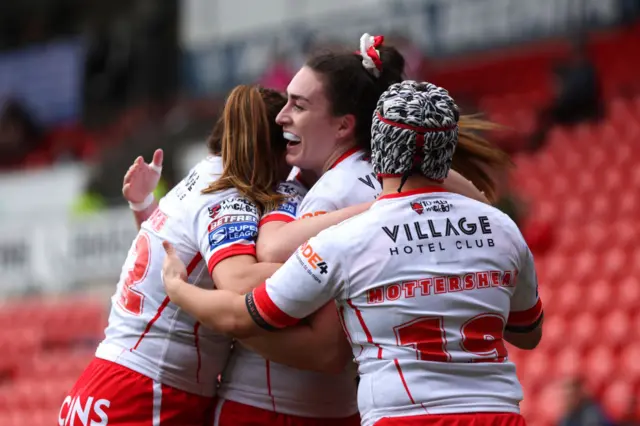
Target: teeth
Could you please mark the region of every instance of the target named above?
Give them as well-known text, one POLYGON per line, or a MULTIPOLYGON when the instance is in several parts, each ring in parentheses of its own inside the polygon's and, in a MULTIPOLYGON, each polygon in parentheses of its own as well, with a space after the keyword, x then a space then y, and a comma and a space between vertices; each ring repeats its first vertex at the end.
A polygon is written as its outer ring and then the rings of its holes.
POLYGON ((288 132, 283 132, 283 137, 287 140, 294 142, 299 142, 301 139, 297 136, 292 133, 288 132))

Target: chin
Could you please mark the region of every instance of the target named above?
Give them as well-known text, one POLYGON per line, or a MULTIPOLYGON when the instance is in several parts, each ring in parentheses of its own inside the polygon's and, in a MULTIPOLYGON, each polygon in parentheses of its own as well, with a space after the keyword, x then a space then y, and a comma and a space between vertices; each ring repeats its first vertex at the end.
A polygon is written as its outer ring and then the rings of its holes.
POLYGON ((287 153, 285 157, 285 159, 288 165, 294 167, 292 166, 300 167, 299 165, 300 155, 298 154, 293 154, 287 153))

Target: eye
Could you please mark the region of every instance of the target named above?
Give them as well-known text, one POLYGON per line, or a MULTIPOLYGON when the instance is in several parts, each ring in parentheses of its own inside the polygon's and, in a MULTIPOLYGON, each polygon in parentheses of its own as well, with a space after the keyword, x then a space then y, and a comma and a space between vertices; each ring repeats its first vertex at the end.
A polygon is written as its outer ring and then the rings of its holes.
POLYGON ((294 104, 293 106, 293 110, 298 111, 303 111, 304 109, 304 108, 297 104, 294 104))

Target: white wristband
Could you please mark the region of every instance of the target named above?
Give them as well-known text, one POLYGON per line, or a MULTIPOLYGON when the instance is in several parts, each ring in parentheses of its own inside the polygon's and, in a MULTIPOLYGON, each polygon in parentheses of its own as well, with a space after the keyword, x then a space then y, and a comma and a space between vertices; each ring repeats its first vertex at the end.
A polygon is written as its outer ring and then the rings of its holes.
POLYGON ((139 203, 135 203, 129 202, 129 205, 130 209, 137 212, 142 211, 146 209, 153 203, 155 198, 154 197, 153 193, 150 193, 143 201, 139 203))

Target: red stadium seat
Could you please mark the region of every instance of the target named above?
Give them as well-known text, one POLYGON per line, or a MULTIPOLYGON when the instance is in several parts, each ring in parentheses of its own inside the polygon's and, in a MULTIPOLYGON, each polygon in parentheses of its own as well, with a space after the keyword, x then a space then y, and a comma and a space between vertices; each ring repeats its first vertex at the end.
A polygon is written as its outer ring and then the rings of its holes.
MULTIPOLYGON (((640 303, 640 277, 635 276, 632 272, 625 268, 628 271, 626 276, 617 281, 615 285, 617 288, 617 295, 615 305, 617 308, 625 311, 630 314, 636 311, 640 303)), ((639 333, 637 337, 640 337, 639 333)))
POLYGON ((630 319, 628 314, 624 311, 619 309, 615 309, 606 315, 602 323, 602 341, 614 348, 625 343, 629 342, 630 319))
MULTIPOLYGON (((567 319, 571 319, 582 309, 583 290, 577 282, 571 281, 565 282, 559 281, 557 284, 557 288, 562 290, 556 292, 556 298, 555 303, 561 310, 561 314, 565 316, 567 319)), ((565 276, 560 278, 564 280, 565 276)))
POLYGON ((620 420, 627 410, 632 398, 636 391, 635 387, 633 382, 625 378, 621 378, 610 382, 606 388, 602 396, 602 401, 607 412, 609 414, 616 420, 620 420))
POLYGON ((585 286, 585 299, 584 301, 590 312, 599 317, 606 314, 610 309, 614 302, 617 290, 613 282, 605 276, 600 275, 584 282, 585 286))
MULTIPOLYGON (((546 315, 543 328, 544 330, 541 346, 551 351, 557 350, 566 342, 567 328, 567 322, 562 316, 550 314, 545 306, 545 311, 546 315)), ((543 302, 546 306, 546 299, 543 299, 543 302)))
POLYGON ((587 380, 598 385, 608 381, 616 373, 617 362, 613 351, 609 346, 601 345, 590 350, 590 351, 585 361, 585 369, 587 380))
MULTIPOLYGON (((577 348, 583 349, 591 347, 598 343, 598 337, 600 329, 600 319, 593 313, 586 309, 581 312, 571 317, 571 321, 568 321, 567 332, 565 339, 577 348)), ((584 308, 584 302, 580 305, 584 308)))
POLYGON ((582 364, 584 357, 584 352, 572 345, 568 345, 557 352, 557 356, 555 358, 555 375, 562 379, 573 377, 583 371, 582 364))
POLYGON ((630 379, 640 383, 640 363, 637 361, 640 360, 640 339, 635 339, 631 336, 629 336, 630 342, 624 347, 620 356, 620 372, 630 379))
POLYGON ((60 351, 48 352, 37 355, 28 362, 23 363, 19 372, 20 377, 27 378, 47 377, 53 379, 77 379, 94 357, 94 351, 60 351))
POLYGON ((536 418, 539 417, 539 421, 546 423, 556 424, 562 413, 563 409, 563 390, 560 384, 556 382, 552 382, 542 389, 537 399, 536 408, 536 418))

